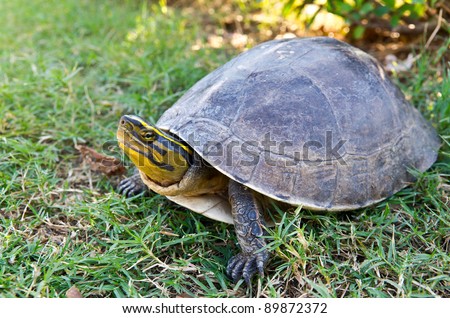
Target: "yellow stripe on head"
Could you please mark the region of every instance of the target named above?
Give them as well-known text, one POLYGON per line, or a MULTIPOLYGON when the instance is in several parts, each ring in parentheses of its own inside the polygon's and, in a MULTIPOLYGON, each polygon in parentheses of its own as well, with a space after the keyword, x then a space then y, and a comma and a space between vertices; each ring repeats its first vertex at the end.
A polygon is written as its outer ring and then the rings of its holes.
POLYGON ((135 165, 151 179, 161 185, 166 186, 180 181, 189 167, 191 162, 193 151, 189 146, 151 125, 138 116, 130 115, 125 115, 120 120, 117 135, 119 145, 129 157, 135 165))
POLYGON ((171 136, 155 127, 149 124, 144 120, 138 116, 134 115, 124 115, 121 120, 122 122, 122 119, 126 120, 126 119, 135 123, 139 123, 139 124, 142 128, 140 129, 145 129, 154 133, 175 144, 176 144, 187 152, 192 155, 193 152, 191 148, 185 144, 180 141, 176 140, 171 136))

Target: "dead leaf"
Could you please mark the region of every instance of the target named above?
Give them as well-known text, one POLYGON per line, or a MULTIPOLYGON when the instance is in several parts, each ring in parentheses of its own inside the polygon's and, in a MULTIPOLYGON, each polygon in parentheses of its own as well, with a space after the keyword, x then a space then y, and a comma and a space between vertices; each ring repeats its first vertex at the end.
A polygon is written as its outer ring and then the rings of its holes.
POLYGON ((161 230, 159 233, 163 235, 165 235, 175 237, 179 237, 179 235, 175 233, 167 231, 161 230))
POLYGON ((98 152, 91 148, 83 145, 78 145, 74 147, 80 151, 84 162, 88 164, 93 171, 98 171, 109 176, 116 175, 120 175, 125 174, 126 170, 122 163, 117 158, 98 153, 98 152))
POLYGON ((83 298, 83 296, 76 286, 71 286, 66 292, 66 297, 69 298, 83 298))

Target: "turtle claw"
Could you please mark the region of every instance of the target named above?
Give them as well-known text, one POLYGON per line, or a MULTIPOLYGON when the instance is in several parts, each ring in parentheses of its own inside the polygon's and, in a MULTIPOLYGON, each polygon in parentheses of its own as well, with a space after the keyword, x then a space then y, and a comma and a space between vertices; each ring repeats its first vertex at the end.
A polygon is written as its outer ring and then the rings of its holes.
POLYGON ((141 193, 145 192, 147 189, 145 185, 138 174, 137 174, 125 179, 120 182, 117 188, 118 193, 119 193, 127 197, 132 197, 141 193))
POLYGON ((257 253, 252 254, 248 254, 240 253, 234 256, 229 260, 226 271, 228 276, 236 283, 240 278, 243 278, 248 286, 250 286, 250 281, 254 274, 258 272, 262 278, 264 275, 264 269, 268 259, 268 255, 267 251, 262 251, 257 253))

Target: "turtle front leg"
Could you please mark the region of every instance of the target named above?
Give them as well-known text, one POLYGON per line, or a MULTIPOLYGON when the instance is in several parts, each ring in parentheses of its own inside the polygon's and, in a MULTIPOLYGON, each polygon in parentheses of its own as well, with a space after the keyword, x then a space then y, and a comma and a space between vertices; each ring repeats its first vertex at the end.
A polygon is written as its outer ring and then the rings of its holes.
POLYGON ((136 171, 132 176, 121 181, 118 186, 117 189, 119 193, 127 197, 131 197, 139 194, 148 190, 147 186, 144 184, 141 178, 138 170, 136 170, 136 171))
POLYGON ((257 272, 262 276, 264 275, 264 269, 268 259, 268 251, 265 249, 266 243, 263 237, 264 231, 264 221, 262 215, 262 208, 250 189, 245 186, 234 181, 230 180, 228 190, 236 234, 242 251, 230 259, 227 266, 227 274, 234 281, 238 281, 242 276, 249 286, 251 277, 257 272))

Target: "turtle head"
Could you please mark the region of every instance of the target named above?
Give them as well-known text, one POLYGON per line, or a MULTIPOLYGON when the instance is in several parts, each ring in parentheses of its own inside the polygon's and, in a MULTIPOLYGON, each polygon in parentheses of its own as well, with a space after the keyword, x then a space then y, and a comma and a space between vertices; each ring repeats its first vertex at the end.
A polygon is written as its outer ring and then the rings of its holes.
POLYGON ((153 181, 163 186, 167 186, 179 182, 183 177, 190 165, 192 160, 193 150, 183 142, 177 138, 163 131, 148 123, 138 116, 130 115, 125 115, 120 118, 117 134, 118 144, 140 171, 153 181))

